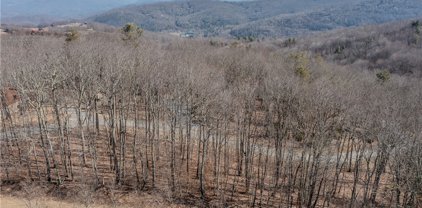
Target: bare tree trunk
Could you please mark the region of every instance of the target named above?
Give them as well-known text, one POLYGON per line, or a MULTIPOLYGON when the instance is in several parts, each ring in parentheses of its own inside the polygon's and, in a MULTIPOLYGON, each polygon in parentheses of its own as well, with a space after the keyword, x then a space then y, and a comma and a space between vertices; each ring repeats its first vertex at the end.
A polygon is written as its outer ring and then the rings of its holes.
POLYGON ((375 176, 374 181, 372 187, 372 191, 370 197, 370 202, 375 205, 377 193, 379 188, 379 183, 382 175, 386 166, 388 159, 388 153, 383 148, 377 157, 379 157, 379 163, 377 163, 375 171, 375 176))
POLYGON ((205 180, 205 168, 207 156, 208 148, 208 141, 211 135, 211 129, 209 129, 206 131, 206 135, 204 135, 203 140, 202 151, 202 155, 200 169, 200 174, 199 178, 200 182, 200 189, 201 199, 205 200, 206 199, 205 180))
POLYGON ((62 183, 59 170, 59 166, 57 162, 56 163, 55 155, 53 147, 53 144, 49 136, 47 126, 47 119, 46 114, 44 110, 45 109, 41 107, 41 112, 40 112, 42 117, 41 118, 42 123, 41 124, 43 132, 41 133, 40 131, 40 134, 44 134, 47 141, 48 142, 49 150, 48 150, 52 160, 54 169, 56 173, 58 186, 59 185, 62 183))
POLYGON ((46 149, 46 145, 44 139, 43 127, 42 123, 44 122, 41 116, 42 116, 40 106, 37 106, 36 112, 37 111, 38 124, 40 133, 40 137, 41 145, 45 160, 45 164, 47 175, 47 181, 50 182, 51 182, 52 178, 51 177, 51 168, 49 156, 48 150, 46 149))
POLYGON ((357 190, 357 184, 359 180, 360 168, 361 161, 364 154, 365 150, 363 147, 363 143, 358 146, 355 162, 355 166, 354 173, 352 190, 351 197, 349 204, 349 208, 353 208, 356 200, 357 190))
POLYGON ((82 156, 83 167, 84 166, 85 168, 86 164, 85 146, 86 146, 85 136, 83 124, 82 115, 82 104, 80 103, 78 103, 78 105, 76 109, 76 113, 78 121, 78 125, 80 136, 82 142, 81 146, 82 148, 81 152, 82 156))
MULTIPOLYGON (((171 161, 170 165, 171 171, 171 188, 173 194, 175 191, 176 186, 175 185, 175 169, 176 159, 175 138, 175 129, 177 124, 176 112, 175 113, 173 108, 172 111, 170 127, 170 131, 171 147, 171 161)), ((174 106, 171 107, 174 108, 174 106)))
POLYGON ((120 178, 121 180, 121 175, 119 165, 117 153, 116 149, 117 149, 115 134, 116 136, 116 123, 115 125, 116 119, 116 98, 114 94, 110 99, 109 102, 109 116, 110 122, 109 124, 110 128, 109 135, 109 139, 111 146, 112 154, 111 156, 115 165, 113 167, 115 171, 115 183, 118 185, 122 184, 121 183, 120 178))
POLYGON ((55 114, 55 116, 57 124, 57 128, 59 133, 60 147, 60 152, 61 160, 64 165, 65 172, 68 176, 69 173, 67 172, 69 172, 67 164, 68 164, 67 159, 66 155, 65 157, 66 152, 65 145, 64 135, 61 118, 60 116, 59 107, 58 101, 56 93, 56 89, 54 85, 52 90, 53 98, 53 106, 55 114))

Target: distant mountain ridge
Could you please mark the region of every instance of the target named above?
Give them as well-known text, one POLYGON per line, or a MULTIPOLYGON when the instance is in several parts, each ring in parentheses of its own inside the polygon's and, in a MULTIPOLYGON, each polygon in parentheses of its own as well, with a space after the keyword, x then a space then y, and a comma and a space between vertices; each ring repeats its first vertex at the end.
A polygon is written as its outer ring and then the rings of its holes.
POLYGON ((206 36, 259 37, 274 37, 298 35, 344 27, 357 26, 368 24, 375 24, 422 16, 422 1, 418 0, 358 0, 354 1, 338 0, 264 0, 235 2, 202 0, 167 2, 144 5, 132 5, 112 10, 89 18, 89 20, 116 26, 120 26, 128 22, 134 22, 147 30, 158 32, 174 32, 193 31, 198 34, 206 36))
POLYGON ((1 0, 1 23, 28 24, 42 24, 44 23, 77 18, 85 18, 114 8, 136 3, 141 4, 161 1, 163 0, 1 0))

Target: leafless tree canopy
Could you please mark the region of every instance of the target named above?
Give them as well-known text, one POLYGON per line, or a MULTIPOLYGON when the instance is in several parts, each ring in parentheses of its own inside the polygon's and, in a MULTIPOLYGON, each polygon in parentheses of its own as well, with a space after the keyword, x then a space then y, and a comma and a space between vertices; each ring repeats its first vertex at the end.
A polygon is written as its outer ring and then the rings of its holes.
POLYGON ((169 201, 189 206, 224 207, 235 205, 257 207, 351 207, 374 206, 397 207, 422 207, 422 83, 421 78, 391 74, 385 79, 373 71, 354 70, 346 65, 336 65, 311 52, 279 50, 243 43, 221 44, 203 40, 181 40, 145 34, 139 37, 123 38, 121 33, 91 32, 70 36, 5 35, 1 37, 1 179, 3 185, 13 181, 27 180, 54 184, 58 187, 80 184, 87 188, 79 192, 80 198, 89 198, 95 190, 105 187, 115 190, 151 191, 166 196, 169 201))

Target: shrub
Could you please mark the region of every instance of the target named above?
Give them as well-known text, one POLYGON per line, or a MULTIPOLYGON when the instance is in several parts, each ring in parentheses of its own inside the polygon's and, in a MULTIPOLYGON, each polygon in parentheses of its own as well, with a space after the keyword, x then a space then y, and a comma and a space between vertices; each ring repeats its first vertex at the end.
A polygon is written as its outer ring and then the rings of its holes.
POLYGON ((390 78, 390 72, 386 70, 383 70, 383 71, 376 73, 376 76, 379 81, 384 82, 388 81, 390 78))
POLYGON ((133 23, 128 23, 121 29, 124 36, 123 39, 126 40, 133 40, 137 39, 142 36, 143 32, 143 30, 135 24, 133 23))
POLYGON ((294 63, 294 67, 295 73, 296 75, 304 79, 308 79, 310 76, 310 74, 309 59, 305 53, 299 52, 300 53, 295 53, 291 55, 290 56, 294 63))
POLYGON ((289 38, 284 42, 284 46, 286 47, 290 47, 295 45, 296 43, 296 39, 294 38, 289 38))
POLYGON ((421 33, 421 24, 419 20, 415 21, 414 20, 411 24, 412 28, 414 28, 416 33, 419 34, 421 33))
POLYGON ((80 34, 76 29, 73 29, 69 30, 66 34, 66 40, 65 38, 66 42, 76 41, 75 40, 79 39, 80 35, 80 34))

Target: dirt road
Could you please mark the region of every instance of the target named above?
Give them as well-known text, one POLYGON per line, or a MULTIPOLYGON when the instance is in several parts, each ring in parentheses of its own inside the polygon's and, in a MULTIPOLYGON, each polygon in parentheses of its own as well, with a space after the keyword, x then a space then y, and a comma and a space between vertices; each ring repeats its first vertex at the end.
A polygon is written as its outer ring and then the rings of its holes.
MULTIPOLYGON (((35 126, 34 127, 26 128, 14 129, 16 133, 16 138, 27 138, 31 136, 29 135, 39 134, 39 128, 35 126)), ((67 122, 70 129, 78 128, 78 118, 75 110, 68 108, 68 114, 69 116, 67 122)), ((267 152, 267 145, 261 145, 257 144, 251 148, 257 155, 260 151, 267 152)), ((334 164, 337 158, 337 155, 323 155, 321 159, 323 161, 329 160, 329 163, 334 164)), ((108 121, 107 116, 100 114, 99 119, 99 126, 108 126, 108 121)), ((159 121, 159 123, 163 131, 169 131, 171 125, 165 122, 159 121)), ((129 119, 125 121, 128 128, 135 128, 136 124, 134 120, 129 119)), ((234 138, 229 138, 226 144, 233 148, 236 148, 236 142, 234 138)), ((192 135, 197 135, 199 131, 199 126, 194 124, 191 126, 192 135)), ((58 127, 54 124, 50 124, 46 126, 48 131, 56 131, 58 127)), ((369 156, 373 157, 376 156, 376 153, 365 149, 364 156, 368 157, 369 156)), ((293 152, 293 160, 300 160, 302 156, 300 152, 293 152)), ((82 122, 85 123, 88 118, 88 114, 82 110, 81 115, 82 122)), ((145 120, 139 119, 137 126, 139 128, 145 128, 145 120)), ((275 148, 269 146, 268 153, 271 155, 275 155, 275 148)), ((358 152, 354 151, 352 153, 352 160, 354 161, 358 152)), ((6 138, 5 133, 7 132, 0 132, 0 139, 6 138)), ((343 152, 341 156, 343 161, 346 157, 347 153, 343 152)), ((306 153, 305 158, 309 157, 306 153)))

